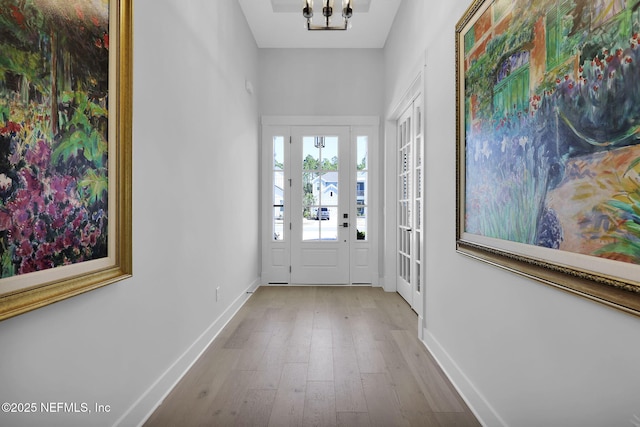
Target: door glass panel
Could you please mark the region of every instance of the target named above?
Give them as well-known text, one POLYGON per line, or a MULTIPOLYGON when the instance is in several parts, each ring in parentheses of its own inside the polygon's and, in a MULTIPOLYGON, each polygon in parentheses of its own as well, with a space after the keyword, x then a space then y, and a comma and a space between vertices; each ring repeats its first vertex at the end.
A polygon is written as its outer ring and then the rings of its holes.
POLYGON ((316 147, 316 142, 314 137, 303 137, 303 170, 317 170, 319 165, 320 159, 320 151, 318 147, 316 147))
POLYGON ((284 196, 285 189, 284 184, 284 136, 276 136, 273 140, 273 169, 272 173, 273 185, 273 207, 272 222, 273 240, 278 241, 284 240, 284 217, 285 213, 284 196))
POLYGON ((356 240, 368 240, 367 232, 368 190, 368 136, 358 136, 356 139, 356 190, 356 240))
POLYGON ((274 208, 274 215, 275 221, 274 219, 273 240, 280 241, 284 240, 284 229, 283 220, 277 218, 282 218, 282 208, 274 208))
POLYGON ((356 160, 358 163, 358 170, 368 170, 368 136, 357 136, 357 153, 356 160))
POLYGON ((284 171, 274 171, 274 187, 273 194, 274 198, 273 203, 273 239, 279 241, 284 240, 284 225, 283 227, 284 219, 284 171))
POLYGON ((339 163, 338 152, 339 143, 338 137, 332 136, 303 136, 302 168, 303 198, 302 226, 303 241, 322 240, 337 241, 338 235, 339 215, 338 211, 339 181, 338 167, 339 163))
POLYGON ((321 182, 319 173, 303 171, 302 184, 302 195, 303 215, 307 218, 316 214, 312 212, 312 208, 316 208, 319 202, 321 182))
POLYGON ((273 170, 284 170, 284 137, 278 136, 274 138, 274 154, 273 152, 274 159, 273 170))
POLYGON ((320 207, 323 211, 323 219, 320 225, 320 240, 337 240, 337 234, 339 217, 337 207, 320 207), (328 216, 324 220, 324 212, 328 212, 328 216))
POLYGON ((408 197, 408 182, 406 174, 401 177, 401 191, 402 199, 407 199, 408 197))
POLYGON ((364 207, 362 208, 358 208, 357 216, 356 237, 357 240, 368 240, 367 227, 367 214, 368 208, 364 207))
POLYGON ((322 169, 326 171, 338 171, 338 137, 324 137, 324 146, 320 147, 322 163, 322 169))

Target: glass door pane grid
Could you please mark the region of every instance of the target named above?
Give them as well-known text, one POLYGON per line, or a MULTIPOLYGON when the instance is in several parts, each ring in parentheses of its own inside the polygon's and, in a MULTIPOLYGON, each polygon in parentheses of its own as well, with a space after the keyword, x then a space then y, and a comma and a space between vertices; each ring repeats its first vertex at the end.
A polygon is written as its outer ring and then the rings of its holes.
POLYGON ((284 241, 285 236, 284 229, 285 207, 285 177, 284 136, 275 136, 273 139, 273 163, 272 168, 273 190, 272 196, 273 204, 272 222, 273 232, 273 241, 284 241))
POLYGON ((303 141, 302 159, 303 163, 302 179, 303 183, 303 225, 302 229, 303 235, 302 241, 335 241, 338 237, 338 221, 339 217, 338 204, 339 178, 338 137, 330 136, 304 136, 303 141))
POLYGON ((355 239, 358 241, 364 241, 368 240, 367 228, 368 222, 368 193, 369 189, 368 180, 369 175, 368 160, 368 136, 357 136, 356 139, 356 215, 356 226, 355 239))
POLYGON ((399 274, 406 282, 411 283, 411 259, 412 243, 411 216, 412 212, 411 199, 412 184, 411 173, 411 118, 409 118, 400 125, 399 134, 399 170, 398 183, 399 187, 398 208, 398 251, 399 263, 398 261, 399 274))

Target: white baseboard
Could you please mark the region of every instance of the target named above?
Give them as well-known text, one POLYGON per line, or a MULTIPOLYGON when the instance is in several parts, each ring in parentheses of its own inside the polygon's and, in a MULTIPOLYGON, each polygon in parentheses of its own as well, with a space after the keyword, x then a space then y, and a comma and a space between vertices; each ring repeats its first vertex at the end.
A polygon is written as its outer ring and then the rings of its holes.
POLYGON ((396 286, 395 279, 391 279, 390 281, 388 277, 380 277, 379 282, 379 287, 382 287, 385 292, 396 292, 396 286))
POLYGON ((249 298, 252 292, 260 286, 260 279, 256 279, 251 285, 236 298, 233 302, 200 336, 139 398, 114 424, 114 426, 142 426, 160 404, 199 358, 206 349, 249 298))
POLYGON ((480 392, 476 388, 446 351, 429 331, 425 329, 423 333, 423 337, 422 342, 434 358, 457 391, 469 407, 481 424, 486 427, 506 427, 507 425, 480 392))

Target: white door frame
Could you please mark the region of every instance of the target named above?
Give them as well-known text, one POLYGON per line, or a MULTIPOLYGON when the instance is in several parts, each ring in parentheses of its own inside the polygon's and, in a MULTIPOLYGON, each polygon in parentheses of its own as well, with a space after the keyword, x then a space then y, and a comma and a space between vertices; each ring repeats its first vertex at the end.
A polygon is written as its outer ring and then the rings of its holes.
MULTIPOLYGON (((273 179, 273 135, 281 135, 286 137, 288 144, 293 128, 300 126, 347 126, 351 129, 350 145, 354 151, 355 139, 359 136, 366 136, 369 142, 368 155, 369 166, 368 197, 367 201, 369 214, 366 240, 352 240, 350 246, 350 277, 349 284, 369 284, 379 287, 378 253, 381 218, 379 181, 379 152, 378 137, 380 126, 379 117, 375 116, 262 116, 261 168, 261 217, 262 263, 261 284, 291 284, 290 268, 291 252, 291 231, 288 225, 292 219, 290 210, 291 202, 287 196, 284 201, 285 205, 283 219, 284 227, 282 240, 274 240, 273 205, 274 184, 273 179)), ((355 236, 356 207, 353 202, 349 215, 355 236)), ((286 167, 284 182, 287 186, 290 179, 295 179, 291 176, 291 167, 286 167)), ((355 201, 356 188, 354 184, 349 192, 355 201)), ((356 171, 355 162, 350 162, 354 164, 351 173, 355 175, 356 171)), ((286 162, 290 164, 291 159, 287 158, 286 162)))

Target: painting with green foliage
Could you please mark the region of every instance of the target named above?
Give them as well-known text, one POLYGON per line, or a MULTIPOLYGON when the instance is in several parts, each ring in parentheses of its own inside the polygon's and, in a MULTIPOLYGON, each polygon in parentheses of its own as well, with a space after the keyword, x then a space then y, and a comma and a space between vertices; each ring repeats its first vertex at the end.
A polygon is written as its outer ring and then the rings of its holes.
POLYGON ((501 0, 484 2, 487 6, 464 32, 459 61, 463 86, 461 108, 464 138, 464 189, 463 230, 469 234, 640 265, 640 0, 501 0))
POLYGON ((0 278, 8 277, 107 257, 108 196, 109 0, 0 0, 0 278))

